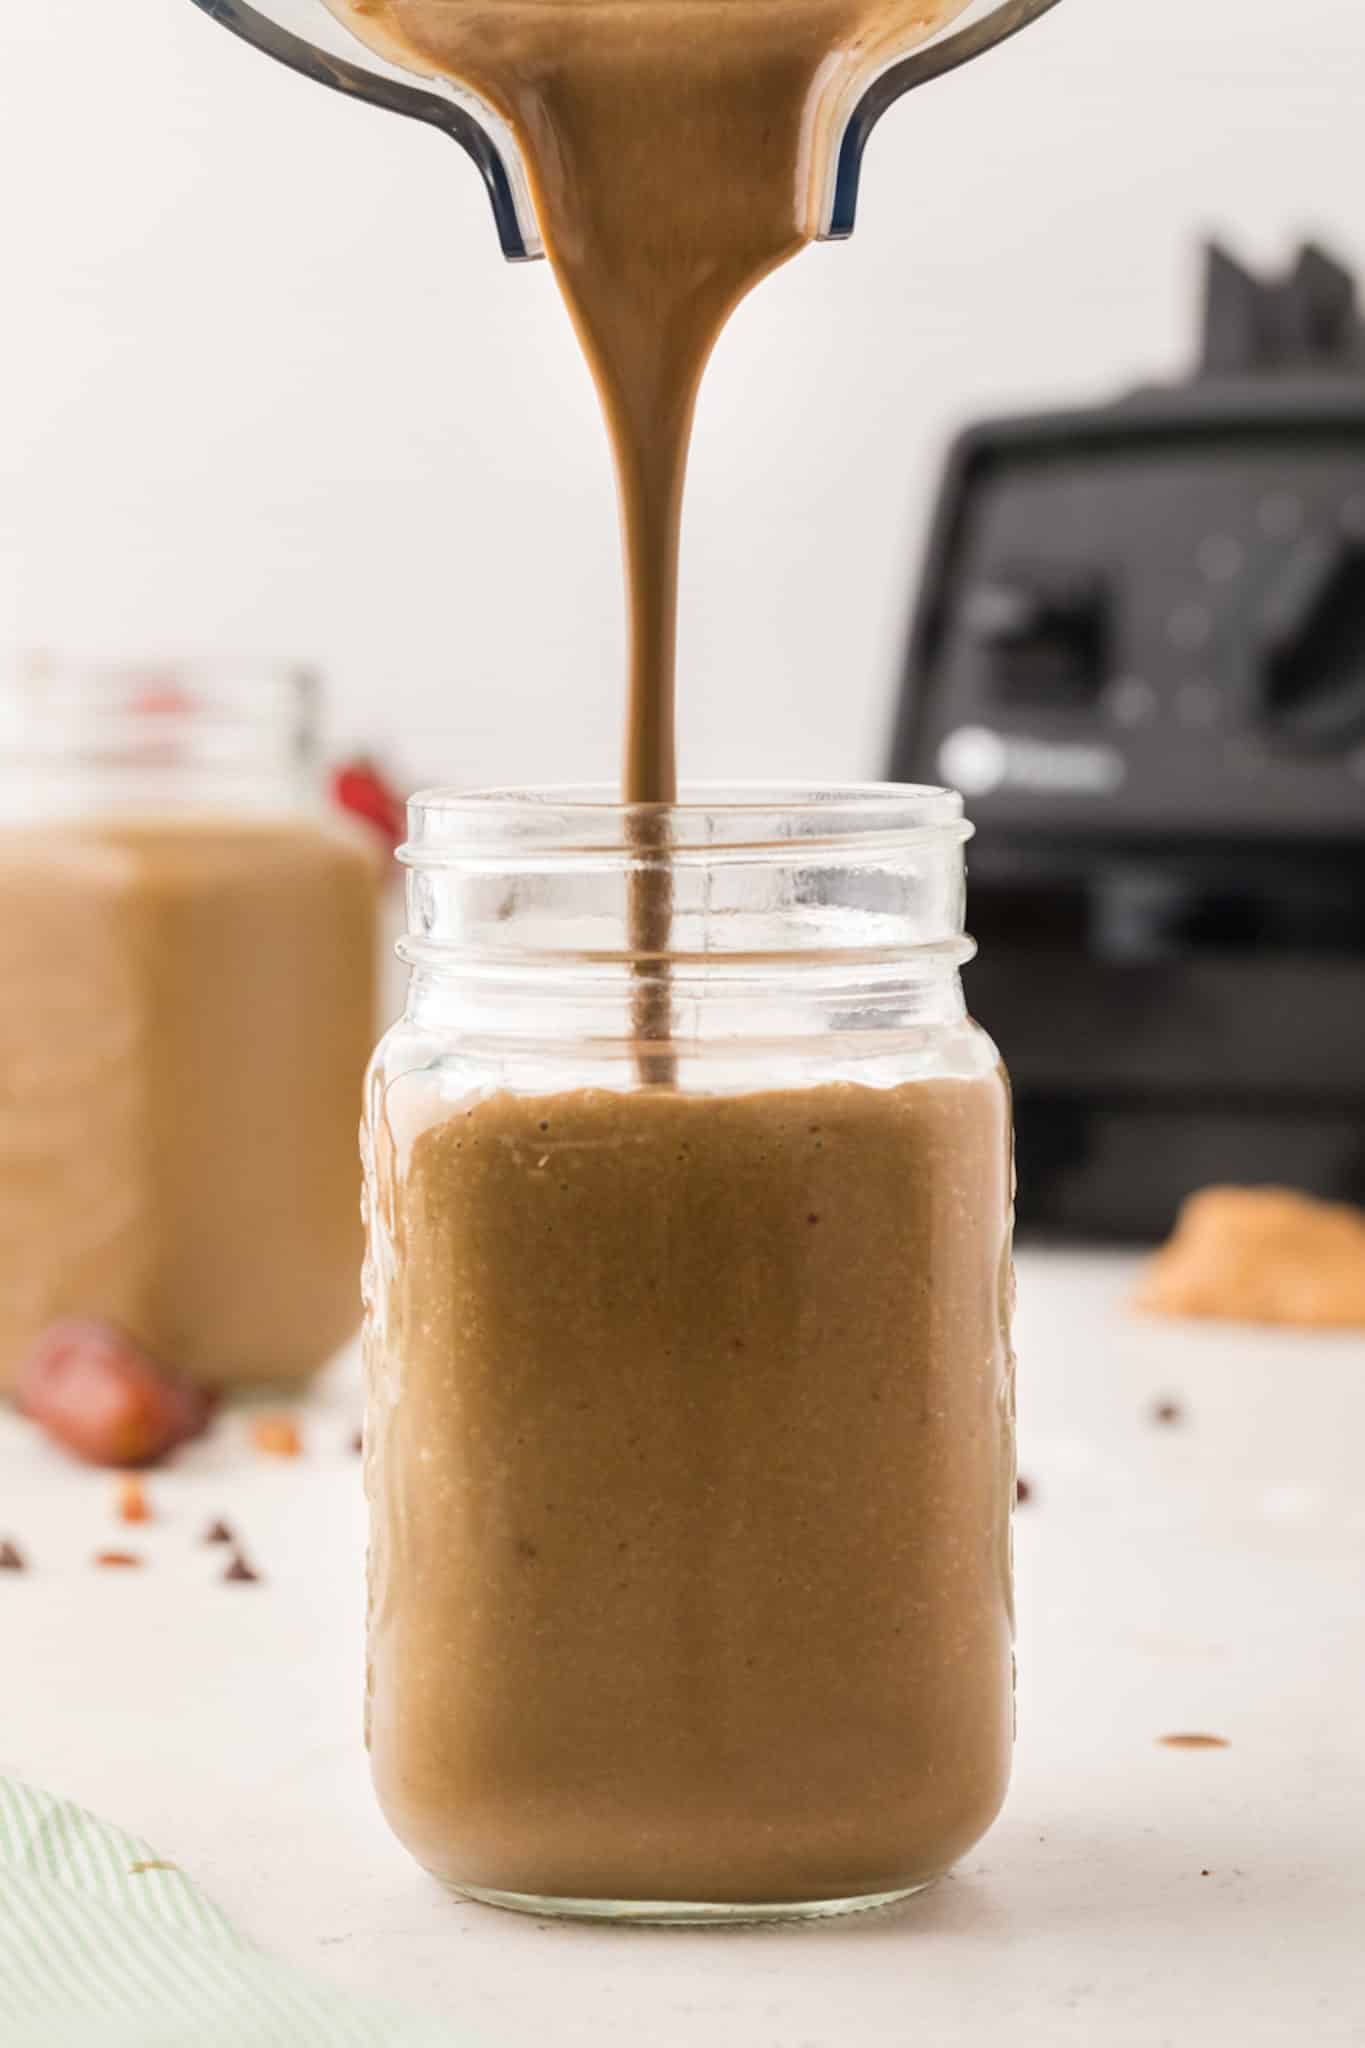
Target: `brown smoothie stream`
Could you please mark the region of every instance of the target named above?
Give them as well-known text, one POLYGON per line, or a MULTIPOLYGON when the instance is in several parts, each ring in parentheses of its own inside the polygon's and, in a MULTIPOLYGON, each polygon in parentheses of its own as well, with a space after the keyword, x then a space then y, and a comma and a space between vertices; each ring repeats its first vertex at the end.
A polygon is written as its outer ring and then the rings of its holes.
MULTIPOLYGON (((687 458, 698 388, 713 347, 734 308, 758 282, 815 236, 839 122, 854 86, 958 13, 966 0, 326 0, 334 12, 381 52, 411 68, 448 77, 475 91, 509 124, 526 163, 542 235, 601 397, 616 465, 628 603, 630 653, 622 794, 631 805, 669 805, 676 800, 675 682, 680 525, 687 458)), ((642 1079, 664 1085, 674 1077, 670 1054, 643 1049, 671 1035, 666 953, 671 914, 666 819, 642 814, 633 827, 652 859, 631 877, 629 934, 639 979, 634 1021, 642 1079)))
POLYGON ((759 281, 815 236, 840 117, 855 85, 958 14, 966 0, 326 0, 335 13, 381 52, 414 69, 448 77, 477 92, 512 128, 526 163, 542 235, 602 398, 617 470, 629 606, 631 664, 622 793, 628 803, 672 803, 677 795, 674 700, 679 534, 687 454, 698 387, 715 342, 735 306, 759 281))

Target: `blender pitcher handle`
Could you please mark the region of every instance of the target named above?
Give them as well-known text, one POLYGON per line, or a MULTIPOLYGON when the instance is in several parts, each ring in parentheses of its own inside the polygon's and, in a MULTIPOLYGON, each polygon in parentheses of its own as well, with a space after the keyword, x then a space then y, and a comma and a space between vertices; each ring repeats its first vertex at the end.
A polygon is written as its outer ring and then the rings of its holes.
POLYGON ((818 240, 848 239, 854 228, 863 155, 873 129, 889 107, 907 91, 947 73, 1018 33, 1056 5, 1058 0, 1002 0, 990 13, 958 32, 930 43, 884 70, 865 91, 848 120, 837 156, 828 220, 818 240))
POLYGON ((510 261, 531 260, 543 253, 523 175, 510 145, 506 153, 477 116, 453 98, 409 84, 319 48, 280 25, 246 0, 193 0, 207 16, 295 72, 347 95, 430 125, 455 140, 473 160, 487 190, 503 255, 510 261))

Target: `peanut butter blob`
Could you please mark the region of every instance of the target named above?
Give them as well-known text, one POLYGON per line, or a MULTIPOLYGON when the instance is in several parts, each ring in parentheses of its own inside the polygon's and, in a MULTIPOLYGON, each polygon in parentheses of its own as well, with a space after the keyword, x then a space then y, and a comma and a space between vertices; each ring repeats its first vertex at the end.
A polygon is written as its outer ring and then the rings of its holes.
POLYGON ((1137 1306, 1154 1314, 1324 1328, 1365 1329, 1365 1214, 1353 1207, 1323 1202, 1291 1189, 1222 1187, 1202 1190, 1184 1202, 1174 1235, 1149 1264, 1137 1306))

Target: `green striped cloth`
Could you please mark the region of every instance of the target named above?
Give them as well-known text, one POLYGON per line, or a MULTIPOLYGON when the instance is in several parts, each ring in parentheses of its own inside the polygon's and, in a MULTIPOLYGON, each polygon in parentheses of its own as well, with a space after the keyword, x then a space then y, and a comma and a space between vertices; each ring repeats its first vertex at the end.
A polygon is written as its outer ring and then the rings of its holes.
POLYGON ((449 2030, 362 2006, 273 1961, 241 1938, 178 1869, 161 1861, 145 1842, 50 1794, 0 1776, 0 2042, 7 2048, 457 2048, 449 2030))

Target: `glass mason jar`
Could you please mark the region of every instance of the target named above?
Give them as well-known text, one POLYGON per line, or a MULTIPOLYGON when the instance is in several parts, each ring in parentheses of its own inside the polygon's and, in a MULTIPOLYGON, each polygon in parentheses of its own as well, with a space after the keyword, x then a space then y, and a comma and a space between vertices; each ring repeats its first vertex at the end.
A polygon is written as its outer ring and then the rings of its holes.
POLYGON ((326 817, 316 774, 316 687, 298 671, 40 662, 0 686, 0 1387, 43 1327, 66 1315, 116 1323, 164 1362, 207 1384, 297 1380, 321 1365, 357 1326, 361 1253, 354 1133, 374 1030, 378 862, 366 843, 326 817))
POLYGON ((678 1921, 829 1914, 904 1896, 944 1872, 988 1828, 1004 1797, 1012 1743, 1011 1517, 1014 1483, 1009 1092, 995 1048, 964 1011, 963 804, 946 790, 858 788, 709 791, 671 811, 626 810, 589 791, 421 795, 410 805, 408 1007, 372 1063, 367 1109, 367 1481, 372 1511, 368 1733, 378 1794, 393 1828, 424 1866, 466 1896, 540 1912, 678 1921))

